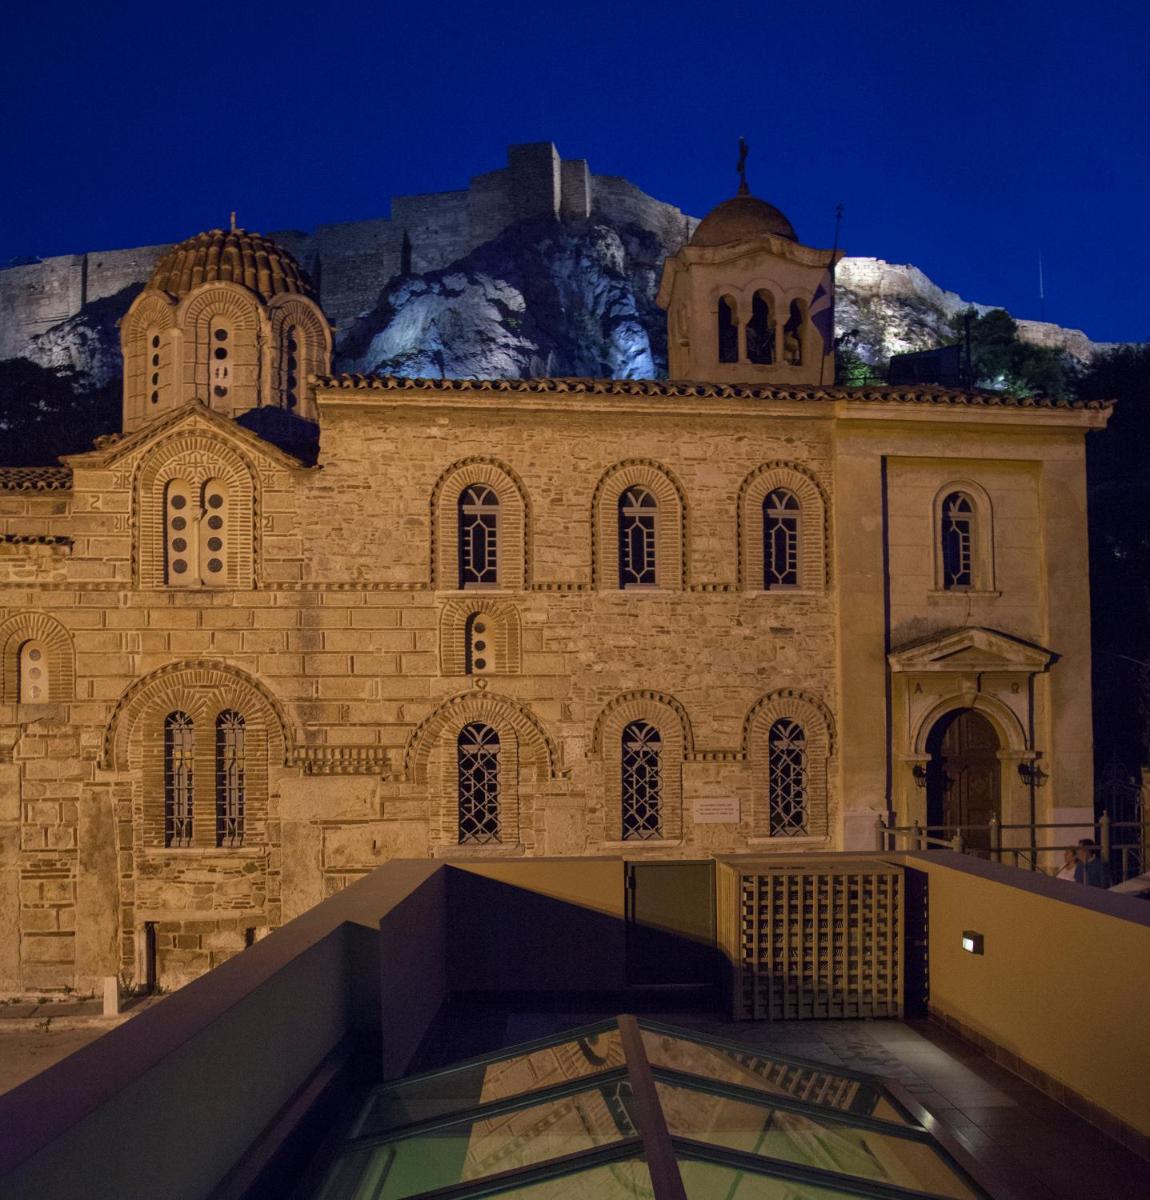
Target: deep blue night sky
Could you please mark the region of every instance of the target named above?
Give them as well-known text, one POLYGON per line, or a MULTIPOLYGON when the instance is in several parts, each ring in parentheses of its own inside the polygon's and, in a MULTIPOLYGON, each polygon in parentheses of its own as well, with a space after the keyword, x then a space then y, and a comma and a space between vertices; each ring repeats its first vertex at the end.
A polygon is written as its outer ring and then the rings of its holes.
POLYGON ((669 0, 561 5, 497 1, 379 2, 157 5, 121 0, 110 5, 45 2, 9 12, 0 49, 0 163, 0 260, 179 240, 238 211, 242 225, 264 231, 387 214, 390 196, 465 187, 470 176, 503 165, 509 143, 553 139, 565 157, 587 157, 594 172, 625 175, 648 192, 699 216, 733 191, 737 136, 748 137, 751 188, 784 210, 808 244, 830 245, 836 201, 846 205, 842 242, 849 253, 917 264, 941 286, 1038 318, 1037 260, 1045 262, 1046 317, 1105 341, 1150 338, 1150 65, 1150 16, 1141 0, 1084 5, 1080 0, 975 0, 966 4, 872 2, 684 4, 669 0))

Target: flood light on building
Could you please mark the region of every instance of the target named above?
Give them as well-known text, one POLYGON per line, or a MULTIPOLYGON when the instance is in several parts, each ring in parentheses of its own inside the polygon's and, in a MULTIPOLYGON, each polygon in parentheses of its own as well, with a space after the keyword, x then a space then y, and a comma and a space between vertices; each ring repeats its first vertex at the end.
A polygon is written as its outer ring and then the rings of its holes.
POLYGON ((966 952, 971 954, 980 955, 984 954, 983 941, 983 934, 972 931, 964 931, 962 935, 962 949, 966 952))

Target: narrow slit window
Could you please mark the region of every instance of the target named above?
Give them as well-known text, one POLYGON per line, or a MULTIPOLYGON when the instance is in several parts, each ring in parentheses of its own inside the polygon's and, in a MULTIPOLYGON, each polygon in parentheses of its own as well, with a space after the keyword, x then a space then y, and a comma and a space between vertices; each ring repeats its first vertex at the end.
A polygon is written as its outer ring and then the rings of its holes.
POLYGON ((499 497, 488 485, 476 484, 463 489, 459 499, 459 567, 461 588, 498 585, 499 497))
POLYGON ((202 487, 202 508, 199 520, 199 557, 200 582, 206 586, 221 586, 227 582, 227 543, 230 535, 229 524, 229 489, 225 481, 218 479, 208 479, 202 487))
POLYGON ((299 326, 293 325, 286 329, 282 351, 283 357, 283 391, 286 407, 299 412, 302 397, 301 380, 306 376, 305 365, 305 343, 303 331, 299 326))
POLYGON ((765 291, 756 291, 752 299, 752 312, 746 328, 746 346, 748 359, 751 363, 768 365, 774 362, 775 325, 769 296, 765 291))
POLYGON ((164 725, 164 797, 165 845, 169 847, 187 847, 192 845, 193 829, 193 784, 194 728, 192 718, 180 710, 167 715, 164 725))
POLYGON ((173 479, 167 483, 165 493, 165 582, 172 586, 193 587, 199 585, 198 554, 198 507, 192 483, 184 479, 173 479))
POLYGON ((458 838, 460 844, 482 844, 497 843, 501 840, 499 762, 500 741, 497 732, 485 724, 470 723, 461 730, 457 742, 459 821, 458 838))
POLYGON ((800 579, 799 559, 801 510, 798 499, 787 489, 774 489, 763 500, 764 576, 764 590, 799 587, 800 579))
POLYGON ((219 713, 216 723, 216 844, 221 847, 238 847, 243 844, 245 811, 245 720, 242 714, 230 710, 219 713))
POLYGON ((652 494, 643 487, 632 487, 624 491, 619 500, 619 588, 655 586, 657 582, 656 557, 657 503, 652 494))
POLYGON ((768 735, 768 768, 771 836, 803 836, 807 831, 808 770, 806 741, 803 729, 797 722, 784 718, 773 722, 768 735))
POLYGON ((974 562, 975 510, 970 496, 961 492, 954 492, 947 496, 942 505, 942 527, 941 531, 942 551, 943 587, 947 590, 971 589, 974 585, 974 562))
POLYGON ((495 670, 494 624, 489 614, 482 612, 471 613, 467 619, 465 629, 465 669, 467 674, 488 674, 495 670))
POLYGON ((645 721, 628 723, 622 735, 622 832, 624 840, 644 840, 662 838, 662 740, 658 729, 645 721))
POLYGON ((210 322, 208 343, 210 394, 210 407, 225 409, 232 385, 232 331, 229 325, 219 318, 215 318, 210 322))
POLYGON ((724 296, 719 298, 717 315, 718 329, 718 357, 720 363, 736 363, 739 357, 739 335, 736 304, 733 298, 724 296))

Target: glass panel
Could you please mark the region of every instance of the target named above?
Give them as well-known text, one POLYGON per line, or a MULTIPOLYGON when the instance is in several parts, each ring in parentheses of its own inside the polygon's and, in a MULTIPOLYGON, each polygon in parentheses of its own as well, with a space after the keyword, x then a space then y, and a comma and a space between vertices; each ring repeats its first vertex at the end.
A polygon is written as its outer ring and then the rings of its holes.
POLYGON ((904 1125, 912 1123, 873 1085, 836 1072, 830 1067, 801 1063, 747 1049, 735 1049, 687 1039, 644 1028, 641 1035, 651 1064, 737 1085, 848 1113, 857 1113, 904 1125))
POLYGON ((352 1136, 376 1134, 413 1123, 604 1072, 625 1065, 622 1044, 618 1028, 613 1026, 496 1061, 473 1064, 385 1086, 374 1092, 352 1136))
POLYGON ((654 1192, 647 1166, 641 1159, 627 1159, 529 1185, 489 1194, 511 1200, 652 1200, 654 1192))
POLYGON ((688 1200, 808 1200, 857 1200, 858 1193, 841 1191, 772 1177, 713 1163, 681 1158, 679 1162, 680 1172, 688 1200))
POLYGON ((773 1108, 769 1103, 755 1104, 660 1082, 656 1086, 671 1134, 704 1141, 749 1154, 764 1155, 789 1162, 961 1200, 974 1200, 977 1194, 966 1185, 929 1144, 833 1122, 821 1122, 812 1117, 773 1108))
POLYGON ((598 1087, 488 1117, 470 1118, 353 1153, 355 1164, 338 1163, 332 1179, 342 1190, 325 1190, 322 1197, 370 1196, 372 1200, 402 1200, 420 1193, 539 1164, 637 1136, 629 1107, 631 1100, 629 1081, 613 1080, 598 1087))

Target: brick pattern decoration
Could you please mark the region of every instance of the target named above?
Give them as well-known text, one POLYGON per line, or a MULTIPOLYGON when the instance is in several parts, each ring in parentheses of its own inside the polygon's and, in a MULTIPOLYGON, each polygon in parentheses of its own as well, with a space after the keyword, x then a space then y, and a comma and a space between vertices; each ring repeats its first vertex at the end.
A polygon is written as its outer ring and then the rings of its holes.
POLYGON ((219 586, 234 588, 250 588, 255 584, 259 495, 254 466, 232 446, 203 433, 184 433, 161 442, 139 464, 134 489, 136 516, 132 524, 136 583, 143 589, 165 589, 166 485, 173 479, 187 480, 196 493, 208 479, 221 479, 227 486, 228 508, 224 579, 219 586))
POLYGON ((739 546, 738 563, 740 588, 752 591, 763 591, 764 569, 763 501, 775 488, 784 488, 796 497, 800 506, 799 529, 799 584, 795 591, 823 592, 829 584, 828 531, 827 526, 829 509, 823 489, 811 473, 799 464, 788 462, 770 462, 762 465, 749 474, 740 487, 737 516, 739 546))
POLYGON ((485 636, 491 647, 488 656, 491 664, 485 675, 518 674, 521 669, 521 624, 519 614, 514 605, 503 601, 493 601, 479 594, 474 597, 448 601, 441 610, 439 620, 440 646, 440 673, 445 676, 458 676, 467 674, 467 622, 473 614, 483 612, 489 619, 491 627, 485 636))
POLYGON ((490 486, 499 498, 497 562, 500 590, 525 590, 531 583, 530 542, 530 507, 525 487, 516 473, 508 465, 491 458, 476 456, 456 462, 441 474, 434 487, 431 499, 431 525, 433 541, 430 558, 432 569, 431 587, 441 590, 459 590, 459 527, 458 508, 460 495, 469 485, 481 483, 490 486))
POLYGON ((646 488, 657 501, 656 530, 656 587, 667 591, 687 588, 687 509, 685 492, 681 484, 669 470, 655 461, 644 459, 631 459, 613 466, 599 480, 592 502, 592 546, 593 586, 603 590, 619 590, 619 499, 627 489, 637 485, 646 488))
POLYGON ((660 769, 660 812, 662 824, 662 839, 636 840, 635 845, 658 845, 660 841, 676 841, 683 837, 683 806, 682 763, 695 747, 689 720, 682 705, 670 695, 649 691, 635 691, 618 696, 606 706, 596 722, 592 743, 594 753, 601 756, 603 764, 603 840, 613 842, 623 841, 622 812, 623 732, 632 721, 644 721, 658 730, 662 740, 660 769))
POLYGON ((797 722, 803 729, 806 740, 807 837, 827 837, 830 829, 829 763, 834 751, 834 725, 832 715, 817 698, 792 689, 782 689, 762 697, 748 713, 743 729, 743 748, 751 763, 753 820, 754 836, 771 837, 771 805, 768 738, 771 726, 779 719, 788 718, 797 722))
POLYGON ((63 703, 73 699, 75 687, 74 651, 71 636, 61 623, 49 615, 35 611, 18 613, 0 623, 0 703, 15 704, 19 698, 19 660, 21 647, 28 641, 39 641, 44 645, 47 657, 48 693, 45 703, 63 703))

